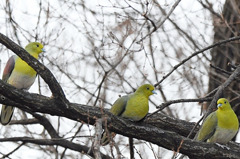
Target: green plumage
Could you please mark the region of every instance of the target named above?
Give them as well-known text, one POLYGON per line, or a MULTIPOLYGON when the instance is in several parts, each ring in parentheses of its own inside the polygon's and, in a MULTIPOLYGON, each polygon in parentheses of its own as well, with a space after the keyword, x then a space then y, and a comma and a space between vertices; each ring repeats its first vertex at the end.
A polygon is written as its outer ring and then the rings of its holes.
MULTIPOLYGON (((129 119, 133 121, 139 121, 144 118, 147 114, 149 110, 149 106, 148 102, 149 96, 156 93, 154 90, 154 86, 153 86, 149 84, 145 84, 141 86, 134 92, 135 93, 129 95, 123 96, 117 99, 114 103, 110 111, 113 115, 120 116, 129 119)), ((108 144, 109 140, 110 140, 106 133, 103 133, 101 143, 102 141, 102 145, 104 145, 108 144)))
POLYGON ((236 115, 232 109, 227 99, 223 98, 220 98, 217 103, 218 105, 218 110, 214 112, 213 112, 207 117, 203 123, 203 124, 197 135, 197 140, 200 141, 205 141, 213 143, 220 143, 225 144, 233 138, 236 134, 239 128, 239 123, 238 119, 236 115))

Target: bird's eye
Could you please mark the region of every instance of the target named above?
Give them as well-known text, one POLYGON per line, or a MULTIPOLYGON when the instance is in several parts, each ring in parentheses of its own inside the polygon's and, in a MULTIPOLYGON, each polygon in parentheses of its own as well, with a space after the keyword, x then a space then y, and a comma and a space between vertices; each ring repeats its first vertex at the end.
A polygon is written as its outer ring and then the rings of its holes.
POLYGON ((224 101, 224 105, 225 104, 228 102, 224 101))
POLYGON ((147 87, 147 90, 149 90, 149 87, 147 87))
POLYGON ((39 47, 38 43, 36 46, 39 47))

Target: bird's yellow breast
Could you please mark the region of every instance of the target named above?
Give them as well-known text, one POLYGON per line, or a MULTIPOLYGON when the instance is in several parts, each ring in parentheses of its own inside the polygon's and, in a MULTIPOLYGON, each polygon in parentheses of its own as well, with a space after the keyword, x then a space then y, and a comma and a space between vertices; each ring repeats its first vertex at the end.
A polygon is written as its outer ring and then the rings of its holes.
POLYGON ((219 110, 217 110, 218 126, 218 127, 226 129, 238 130, 239 126, 239 124, 238 119, 236 115, 232 109, 228 109, 230 110, 223 110, 225 111, 219 110))
MULTIPOLYGON (((15 62, 14 72, 15 71, 20 73, 24 73, 22 74, 30 76, 32 77, 37 75, 35 74, 37 74, 35 70, 24 61, 19 57, 18 57, 15 62)), ((34 53, 30 53, 34 58, 38 59, 38 53, 32 52, 34 53)))
POLYGON ((21 73, 25 75, 32 76, 36 76, 36 71, 24 61, 22 59, 18 58, 16 60, 15 67, 13 71, 15 71, 21 73))
POLYGON ((144 118, 148 112, 149 111, 148 98, 146 96, 137 94, 133 94, 132 97, 130 97, 127 103, 126 108, 123 114, 122 113, 122 117, 128 118, 135 121, 138 121, 144 118))

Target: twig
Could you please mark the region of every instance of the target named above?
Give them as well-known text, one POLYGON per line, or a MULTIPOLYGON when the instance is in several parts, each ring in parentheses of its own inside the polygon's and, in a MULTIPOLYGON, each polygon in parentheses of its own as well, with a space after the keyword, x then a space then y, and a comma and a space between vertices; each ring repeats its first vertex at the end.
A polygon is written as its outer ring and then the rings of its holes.
MULTIPOLYGON (((189 138, 192 134, 196 128, 200 123, 203 119, 204 117, 203 115, 199 121, 198 119, 198 121, 194 126, 188 135, 187 138, 189 138)), ((179 158, 180 159, 182 159, 186 156, 182 154, 179 158)), ((176 156, 178 154, 180 149, 177 150, 179 151, 175 154, 173 155, 176 156)), ((194 139, 198 136, 196 135, 195 135, 194 139)))
MULTIPOLYGON (((88 147, 84 145, 77 144, 64 139, 36 139, 28 137, 13 137, 11 138, 0 138, 0 142, 10 142, 10 141, 14 142, 18 142, 20 141, 25 143, 29 143, 41 145, 57 145, 73 150, 78 152, 85 153, 89 150, 89 147, 88 147)), ((105 155, 101 153, 102 158, 105 159, 111 159, 111 157, 107 155, 105 155)), ((94 157, 92 150, 89 155, 93 157, 94 157)))
POLYGON ((211 64, 210 63, 210 67, 214 68, 214 69, 224 73, 228 75, 231 75, 231 73, 226 71, 226 70, 223 69, 218 67, 211 64))
POLYGON ((161 111, 165 108, 172 104, 178 103, 189 102, 198 102, 211 101, 212 99, 212 97, 205 97, 207 98, 192 99, 182 99, 174 100, 163 103, 159 106, 157 108, 159 109, 154 112, 148 115, 147 117, 149 117, 159 112, 160 111, 161 111))
POLYGON ((133 138, 131 137, 129 137, 129 145, 130 155, 130 159, 134 159, 134 151, 133 138))
POLYGON ((15 120, 10 120, 12 121, 8 124, 10 125, 14 125, 18 124, 19 125, 28 125, 35 124, 39 124, 39 123, 38 119, 32 118, 34 119, 29 119, 15 120))
POLYGON ((96 121, 95 133, 95 136, 93 144, 93 151, 95 159, 101 159, 100 147, 100 143, 102 131, 102 118, 98 119, 96 121))
MULTIPOLYGON (((153 25, 154 29, 152 30, 156 31, 157 29, 157 27, 153 20, 151 19, 147 16, 147 12, 146 12, 143 14, 131 5, 126 1, 125 1, 129 6, 130 7, 135 11, 142 16, 147 20, 150 21, 151 24, 153 25)), ((147 4, 145 5, 148 5, 148 1, 147 4)), ((146 6, 146 8, 147 8, 147 7, 146 6)))
MULTIPOLYGON (((83 122, 80 127, 79 125, 79 127, 75 133, 72 137, 69 138, 72 138, 68 141, 73 142, 73 141, 76 137, 80 137, 82 136, 77 136, 77 133, 78 135, 81 130, 83 126, 83 122)), ((66 148, 62 151, 61 156, 59 159, 64 159, 65 158, 65 154, 68 149, 69 148, 66 148)), ((67 139, 66 137, 65 139, 67 139)), ((89 137, 90 137, 90 136, 89 135, 89 137)))
POLYGON ((234 69, 236 69, 238 67, 234 65, 229 62, 228 65, 229 66, 233 68, 234 69))
POLYGON ((172 157, 172 159, 175 159, 175 157, 179 152, 182 145, 184 141, 185 140, 181 140, 181 141, 177 149, 177 150, 172 157))
POLYGON ((13 150, 7 154, 2 156, 2 158, 6 158, 12 154, 16 151, 21 147, 26 144, 25 143, 24 141, 22 144, 21 144, 13 150))
POLYGON ((210 92, 205 95, 205 98, 210 97, 212 97, 217 91, 219 87, 216 88, 210 92))
POLYGON ((52 138, 60 138, 59 134, 57 132, 53 126, 47 118, 42 115, 35 113, 28 112, 31 113, 39 122, 39 124, 41 124, 49 134, 51 137, 52 138))
MULTIPOLYGON (((229 72, 216 66, 213 66, 211 63, 210 65, 211 67, 219 71, 228 75, 231 75, 232 73, 233 72, 229 72)), ((228 67, 229 66, 235 69, 236 69, 236 66, 232 65, 233 64, 228 63, 228 67)), ((239 78, 236 77, 235 79, 238 83, 239 82, 239 78)))
POLYGON ((226 40, 223 40, 209 46, 194 53, 190 56, 185 59, 178 64, 174 66, 172 70, 169 73, 162 77, 162 79, 154 85, 155 87, 159 85, 164 80, 171 75, 174 71, 178 69, 178 67, 179 67, 192 58, 197 55, 204 52, 205 51, 217 46, 233 41, 238 40, 240 39, 240 36, 235 37, 231 38, 230 38, 226 40))
MULTIPOLYGON (((221 96, 226 87, 228 87, 234 79, 235 80, 240 74, 240 66, 237 66, 236 70, 232 73, 226 81, 220 86, 219 87, 213 98, 213 99, 210 104, 209 106, 206 115, 207 113, 206 117, 209 114, 216 104, 217 101, 221 96)), ((204 119, 205 121, 206 116, 204 119)))
POLYGON ((173 12, 174 10, 180 2, 182 0, 177 0, 174 4, 171 9, 163 20, 160 24, 153 28, 153 30, 148 33, 148 34, 143 37, 138 41, 136 42, 139 43, 149 36, 162 26, 164 23, 170 16, 173 12))

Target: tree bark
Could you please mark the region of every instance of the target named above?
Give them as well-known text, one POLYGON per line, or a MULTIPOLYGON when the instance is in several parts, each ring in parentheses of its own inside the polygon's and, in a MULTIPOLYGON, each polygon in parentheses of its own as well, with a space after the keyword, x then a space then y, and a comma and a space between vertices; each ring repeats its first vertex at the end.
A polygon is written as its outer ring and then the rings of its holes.
MULTIPOLYGON (((226 39, 237 36, 239 35, 240 25, 240 18, 239 14, 240 6, 240 0, 226 0, 223 10, 222 14, 220 17, 213 14, 214 36, 214 43, 224 39, 226 39)), ((240 48, 239 41, 234 41, 218 47, 213 48, 211 52, 212 59, 211 62, 212 65, 227 71, 230 72, 232 71, 232 67, 227 64, 230 63, 236 65, 240 65, 240 54, 239 52, 240 48)), ((240 100, 239 95, 240 91, 240 85, 238 81, 231 83, 231 84, 227 90, 225 90, 221 96, 229 99, 233 108, 240 119, 240 111, 239 106, 240 100)), ((222 72, 214 68, 210 68, 209 79, 209 93, 223 83, 227 79, 227 75, 224 76, 222 72)))

